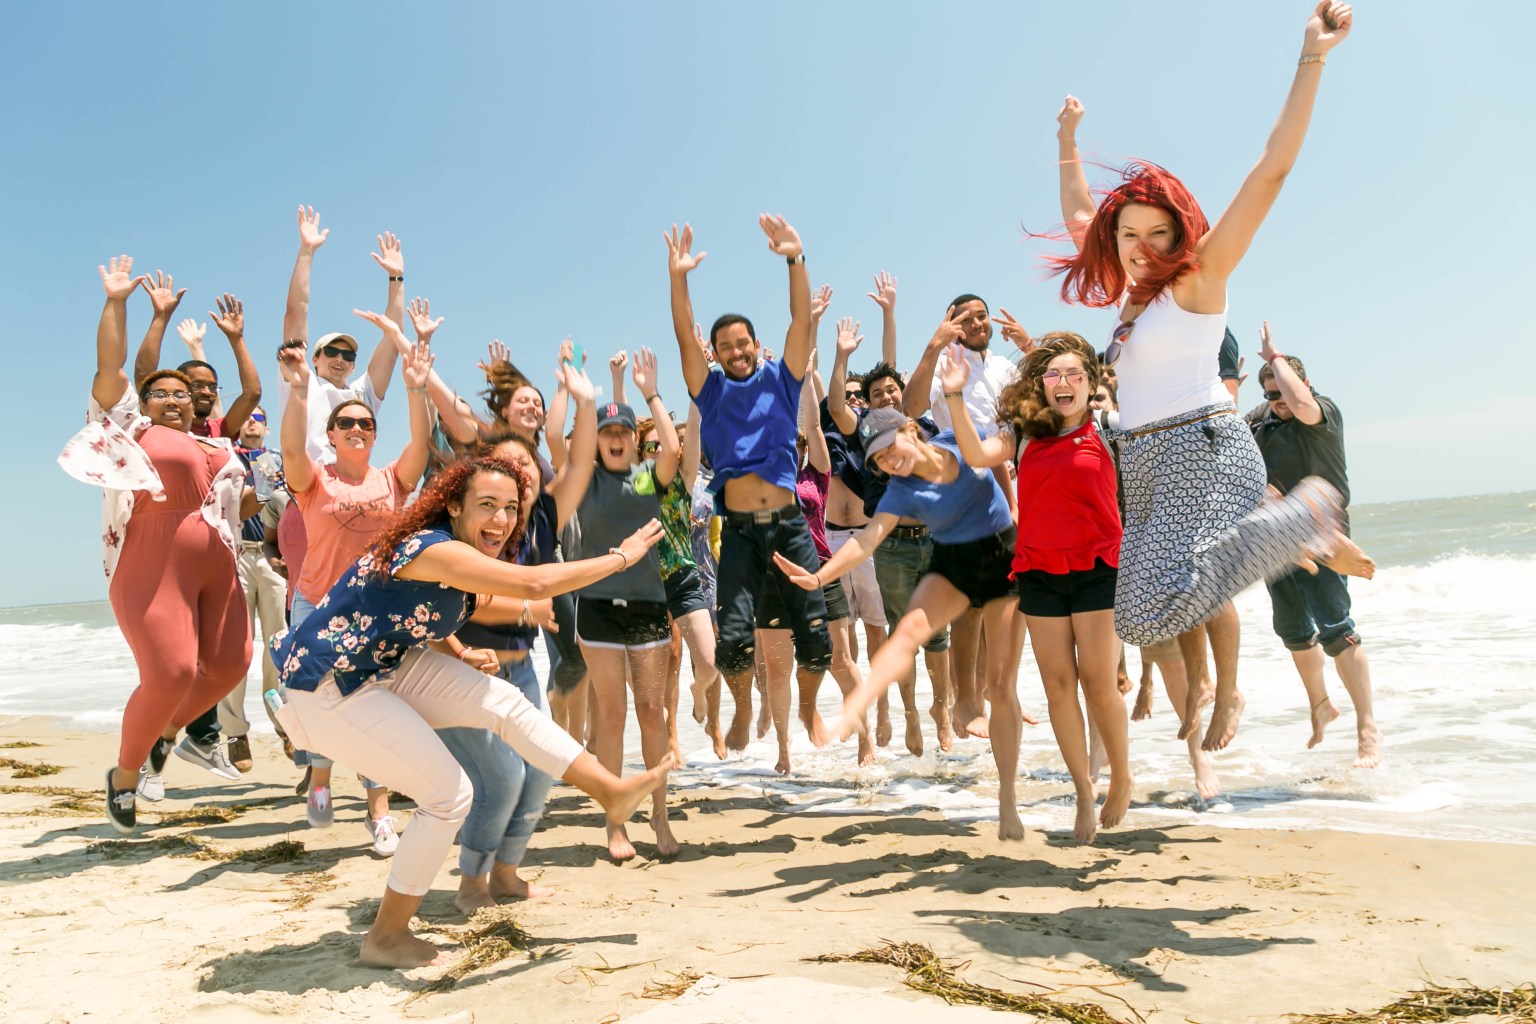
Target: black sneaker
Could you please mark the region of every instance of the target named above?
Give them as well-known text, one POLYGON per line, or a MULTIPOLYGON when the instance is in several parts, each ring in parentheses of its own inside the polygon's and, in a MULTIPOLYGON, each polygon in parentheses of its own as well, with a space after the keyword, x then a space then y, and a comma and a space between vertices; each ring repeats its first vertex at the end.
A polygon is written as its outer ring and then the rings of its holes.
POLYGON ((163 774, 164 767, 174 746, 174 740, 169 740, 162 737, 157 739, 149 755, 149 766, 152 774, 163 774))
POLYGON ((106 808, 109 821, 118 832, 124 834, 132 834, 136 828, 136 796, 134 788, 120 790, 113 786, 114 769, 109 768, 106 774, 106 808))

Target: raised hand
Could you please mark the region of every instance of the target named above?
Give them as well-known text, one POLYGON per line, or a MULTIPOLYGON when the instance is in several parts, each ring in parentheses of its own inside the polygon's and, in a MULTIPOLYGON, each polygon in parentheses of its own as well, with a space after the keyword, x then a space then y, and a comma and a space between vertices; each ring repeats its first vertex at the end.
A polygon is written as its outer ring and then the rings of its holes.
POLYGON ((695 322, 694 327, 694 331, 695 339, 704 355, 707 364, 713 367, 716 363, 715 354, 707 339, 705 337, 700 323, 695 322))
POLYGON ((652 350, 643 346, 636 350, 632 371, 632 378, 641 395, 647 402, 656 395, 658 382, 657 377, 657 360, 652 350))
POLYGON ((477 365, 488 377, 494 372, 499 363, 510 364, 510 350, 496 338, 487 346, 488 361, 478 363, 477 365))
POLYGON ((833 292, 830 285, 824 285, 812 292, 810 307, 810 315, 813 323, 818 323, 829 306, 833 292))
POLYGON ((557 377, 572 398, 579 402, 595 401, 595 388, 588 377, 585 369, 577 367, 566 358, 570 342, 568 338, 562 348, 562 359, 557 370, 557 377))
POLYGON ((430 349, 429 339, 418 338, 414 346, 408 346, 403 350, 401 372, 408 389, 420 389, 426 386, 430 378, 432 366, 435 358, 430 349))
POLYGON ((1036 346, 1033 340, 1027 332, 1006 309, 999 307, 1000 316, 992 317, 993 322, 999 325, 1000 331, 1005 338, 1013 343, 1026 355, 1036 346))
POLYGON ((963 327, 956 315, 956 307, 952 304, 947 311, 944 320, 937 329, 928 344, 928 349, 944 348, 958 341, 964 332, 963 327))
POLYGON ((324 244, 328 236, 328 229, 323 230, 319 228, 319 216, 312 207, 300 205, 298 209, 298 224, 301 244, 302 248, 312 253, 324 244))
POLYGON ((946 350, 939 363, 939 373, 942 391, 946 394, 963 390, 970 374, 970 368, 964 347, 958 343, 952 343, 946 350))
POLYGON ((1303 54, 1326 53, 1343 41, 1348 35, 1352 27, 1352 5, 1330 1, 1321 0, 1309 18, 1305 34, 1303 54))
POLYGON ((612 377, 616 380, 621 380, 624 371, 628 365, 628 355, 626 350, 620 350, 610 357, 609 366, 612 377))
POLYGON ((1074 96, 1067 94, 1057 116, 1058 126, 1058 136, 1065 138, 1074 137, 1077 128, 1083 117, 1085 111, 1081 102, 1074 96))
POLYGON ((177 334, 189 349, 201 349, 207 327, 206 323, 199 325, 194 318, 185 318, 177 324, 177 334))
POLYGON ((391 276, 403 276, 403 256, 399 239, 390 232, 386 232, 376 237, 380 251, 370 254, 380 266, 391 276))
POLYGON ((172 275, 157 270, 153 276, 145 275, 143 279, 143 287, 150 298, 155 318, 168 321, 187 291, 186 287, 177 292, 174 288, 172 275))
POLYGON ((431 318, 429 303, 425 298, 417 297, 409 305, 407 311, 412 323, 418 342, 429 342, 431 337, 444 321, 443 317, 431 318))
POLYGON ((691 253, 693 238, 691 226, 686 223, 680 231, 674 223, 669 234, 664 233, 669 253, 669 272, 675 275, 680 274, 685 275, 697 267, 707 257, 707 252, 702 251, 695 255, 691 253))
POLYGON ((896 304, 897 288, 897 281, 895 277, 887 272, 881 271, 875 277, 875 290, 866 294, 878 304, 887 312, 893 312, 896 304))
POLYGON ((664 532, 659 520, 652 519, 620 543, 618 547, 623 553, 626 565, 632 566, 638 563, 661 539, 664 532))
POLYGON ((851 317, 844 317, 837 321, 836 351, 841 355, 849 357, 856 351, 864 339, 860 331, 860 324, 851 317))
POLYGON ((354 314, 364 319, 378 327, 403 355, 408 354, 411 347, 399 325, 384 315, 376 312, 353 309, 354 314))
POLYGON ((125 254, 109 259, 109 264, 99 268, 107 298, 113 301, 125 301, 129 295, 148 279, 146 274, 136 277, 132 276, 133 259, 125 254))
MULTIPOLYGON (((243 314, 243 303, 227 292, 216 298, 217 314, 210 310, 208 314, 216 326, 231 340, 242 337, 244 325, 243 314)), ((197 338, 201 341, 201 333, 197 338)))
POLYGON ((293 387, 300 389, 307 387, 311 375, 309 362, 303 345, 286 344, 278 350, 278 359, 284 376, 293 387))
POLYGON ((775 253, 788 259, 793 259, 803 254, 803 245, 797 232, 785 220, 782 216, 764 213, 759 216, 759 225, 767 236, 769 248, 775 253))

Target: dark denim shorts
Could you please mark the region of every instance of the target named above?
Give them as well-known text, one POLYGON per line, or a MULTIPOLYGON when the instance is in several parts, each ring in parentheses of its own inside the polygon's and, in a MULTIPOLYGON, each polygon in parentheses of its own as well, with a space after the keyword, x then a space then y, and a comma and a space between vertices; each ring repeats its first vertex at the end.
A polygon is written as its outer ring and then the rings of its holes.
POLYGON ((1334 657, 1361 642, 1351 617, 1351 605, 1345 578, 1319 564, 1316 576, 1298 568, 1267 584, 1272 601, 1274 631, 1290 651, 1303 651, 1320 644, 1328 655, 1334 657))

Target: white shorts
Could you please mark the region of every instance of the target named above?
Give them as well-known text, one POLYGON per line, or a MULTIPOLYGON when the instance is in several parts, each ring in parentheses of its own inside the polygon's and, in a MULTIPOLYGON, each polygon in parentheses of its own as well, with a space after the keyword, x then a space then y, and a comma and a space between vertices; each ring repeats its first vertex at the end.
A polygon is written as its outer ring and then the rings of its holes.
MULTIPOLYGON (((883 602, 877 585, 873 558, 864 561, 840 578, 848 600, 851 621, 862 621, 867 626, 888 628, 883 602)), ((861 530, 835 530, 830 528, 825 531, 828 547, 834 556, 844 544, 849 542, 861 530)))

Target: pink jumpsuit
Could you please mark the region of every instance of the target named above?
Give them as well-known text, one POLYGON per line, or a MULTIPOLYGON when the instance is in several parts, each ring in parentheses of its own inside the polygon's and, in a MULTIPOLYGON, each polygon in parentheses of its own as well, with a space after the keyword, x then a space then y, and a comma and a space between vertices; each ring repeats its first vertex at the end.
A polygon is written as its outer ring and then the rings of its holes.
POLYGON ((165 501, 154 501, 147 492, 135 492, 133 510, 109 590, 110 603, 140 671, 139 684, 130 696, 124 712, 118 767, 135 773, 145 762, 156 740, 171 727, 180 728, 225 697, 248 671, 252 653, 250 620, 233 553, 203 516, 202 505, 214 477, 230 457, 227 451, 209 449, 187 433, 163 426, 150 426, 138 439, 165 487, 165 501))

